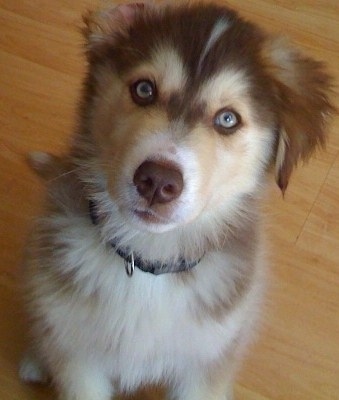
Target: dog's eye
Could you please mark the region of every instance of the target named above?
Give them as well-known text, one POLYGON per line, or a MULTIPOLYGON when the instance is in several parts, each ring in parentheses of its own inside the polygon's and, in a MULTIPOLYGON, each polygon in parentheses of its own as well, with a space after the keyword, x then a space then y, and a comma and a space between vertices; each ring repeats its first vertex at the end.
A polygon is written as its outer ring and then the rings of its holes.
POLYGON ((155 85, 152 81, 148 80, 138 80, 138 81, 131 85, 130 90, 133 101, 137 104, 143 106, 151 104, 154 102, 156 95, 156 89, 155 85))
POLYGON ((239 126, 241 122, 241 118, 239 114, 234 111, 226 109, 223 110, 219 111, 216 115, 214 122, 215 127, 220 131, 221 129, 222 133, 231 133, 239 126))

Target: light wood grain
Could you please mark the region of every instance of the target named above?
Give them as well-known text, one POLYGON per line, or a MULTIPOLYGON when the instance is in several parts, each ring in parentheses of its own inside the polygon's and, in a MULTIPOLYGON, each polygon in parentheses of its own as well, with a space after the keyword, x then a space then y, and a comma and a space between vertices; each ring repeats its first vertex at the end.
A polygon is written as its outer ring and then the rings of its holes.
MULTIPOLYGON (((55 398, 52 388, 26 386, 20 383, 17 376, 17 365, 25 345, 25 334, 27 330, 19 294, 21 254, 32 218, 39 212, 43 189, 40 183, 28 169, 25 163, 25 155, 32 150, 48 150, 59 154, 65 149, 74 125, 77 101, 84 67, 79 29, 83 10, 99 5, 99 0, 0 0, 0 246, 0 400, 37 400, 55 398)), ((252 348, 239 377, 236 391, 237 399, 252 400, 318 400, 339 399, 339 144, 339 120, 332 124, 327 152, 314 156, 309 164, 295 173, 284 201, 273 184, 266 201, 268 235, 270 239, 269 251, 272 268, 264 321, 258 341, 252 348)), ((240 10, 243 15, 276 33, 284 33, 311 55, 326 62, 331 72, 339 83, 339 0, 229 0, 228 4, 240 10)), ((154 392, 144 392, 132 399, 159 400, 162 396, 154 392)))

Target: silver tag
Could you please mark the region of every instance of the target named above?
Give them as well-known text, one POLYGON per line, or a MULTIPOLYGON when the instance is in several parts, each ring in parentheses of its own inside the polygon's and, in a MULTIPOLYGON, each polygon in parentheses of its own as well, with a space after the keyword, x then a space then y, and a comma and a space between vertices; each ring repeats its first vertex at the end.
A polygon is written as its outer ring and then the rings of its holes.
POLYGON ((133 251, 130 256, 130 261, 124 260, 125 265, 125 269, 128 277, 132 277, 133 274, 135 269, 134 256, 133 251))

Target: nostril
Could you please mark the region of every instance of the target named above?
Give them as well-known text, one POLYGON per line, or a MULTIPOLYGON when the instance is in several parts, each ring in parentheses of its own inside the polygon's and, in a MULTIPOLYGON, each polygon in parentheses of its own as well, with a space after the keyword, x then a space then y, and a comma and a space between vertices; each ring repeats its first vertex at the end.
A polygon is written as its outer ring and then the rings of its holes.
POLYGON ((153 194, 154 190, 154 184, 153 180, 149 177, 145 176, 139 176, 141 177, 134 178, 134 183, 137 189, 138 193, 142 196, 146 197, 148 193, 149 194, 153 194))
POLYGON ((162 187, 162 191, 164 194, 165 195, 169 196, 174 195, 180 191, 180 189, 178 185, 172 184, 168 184, 162 187))
POLYGON ((168 194, 172 194, 176 192, 176 189, 174 185, 172 184, 168 184, 163 187, 163 191, 168 194))

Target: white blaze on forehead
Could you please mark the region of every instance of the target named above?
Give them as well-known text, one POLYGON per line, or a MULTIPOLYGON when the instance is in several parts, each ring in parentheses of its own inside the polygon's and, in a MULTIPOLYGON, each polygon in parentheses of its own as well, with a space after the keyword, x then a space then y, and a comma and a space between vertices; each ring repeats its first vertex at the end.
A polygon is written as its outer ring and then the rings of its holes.
POLYGON ((219 108, 235 105, 235 106, 240 103, 243 104, 249 94, 250 84, 249 79, 245 72, 239 69, 228 68, 213 76, 206 81, 202 86, 199 93, 199 100, 206 102, 208 109, 215 110, 219 108))
POLYGON ((229 27, 230 26, 230 22, 222 18, 217 21, 214 26, 203 50, 199 61, 198 68, 198 72, 200 72, 204 61, 206 57, 218 40, 222 35, 229 27))
POLYGON ((161 90, 164 93, 172 93, 173 91, 177 91, 183 88, 186 83, 187 79, 187 73, 182 59, 178 53, 174 48, 160 46, 154 51, 151 63, 156 72, 156 75, 160 78, 161 90))

